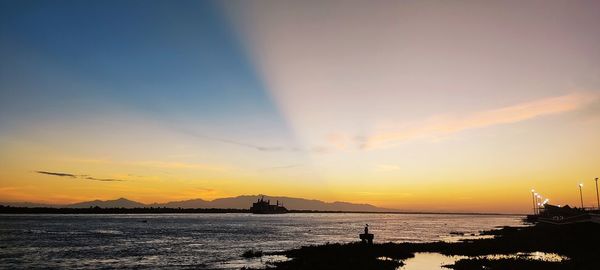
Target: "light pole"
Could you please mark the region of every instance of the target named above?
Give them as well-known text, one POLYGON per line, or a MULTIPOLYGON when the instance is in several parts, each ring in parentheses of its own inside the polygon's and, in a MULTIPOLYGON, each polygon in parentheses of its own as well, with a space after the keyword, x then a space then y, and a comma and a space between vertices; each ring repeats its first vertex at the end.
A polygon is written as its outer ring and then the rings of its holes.
POLYGON ((534 215, 537 214, 536 208, 535 195, 535 190, 533 189, 531 189, 533 204, 533 213, 534 215))
POLYGON ((537 210, 538 214, 540 214, 541 208, 541 195, 538 193, 536 196, 537 210))
POLYGON ((583 185, 581 182, 579 185, 580 196, 581 206, 582 211, 584 207, 583 203, 582 190, 583 185))
POLYGON ((537 206, 538 201, 537 197, 539 196, 537 192, 535 192, 534 195, 534 202, 535 210, 536 214, 539 214, 539 207, 537 206))
POLYGON ((598 190, 598 177, 596 177, 595 180, 596 189, 597 197, 597 204, 599 210, 600 208, 600 198, 598 190))

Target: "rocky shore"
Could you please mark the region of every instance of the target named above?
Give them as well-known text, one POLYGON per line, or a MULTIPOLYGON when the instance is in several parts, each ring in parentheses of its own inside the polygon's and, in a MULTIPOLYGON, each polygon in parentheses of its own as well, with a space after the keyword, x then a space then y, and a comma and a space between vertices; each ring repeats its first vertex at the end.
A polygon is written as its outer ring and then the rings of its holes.
POLYGON ((290 260, 271 263, 267 265, 267 269, 395 269, 403 265, 405 260, 412 257, 419 252, 431 252, 451 256, 462 256, 455 263, 446 267, 459 270, 484 269, 528 269, 532 270, 541 269, 549 270, 556 269, 600 269, 600 224, 588 223, 580 223, 560 226, 539 224, 525 227, 507 227, 482 233, 493 238, 470 240, 465 240, 455 243, 440 242, 426 243, 386 243, 367 245, 359 243, 337 244, 329 244, 317 246, 309 246, 281 252, 272 253, 272 255, 285 255, 290 260), (550 253, 560 255, 564 260, 554 261, 518 255, 533 252, 550 253))

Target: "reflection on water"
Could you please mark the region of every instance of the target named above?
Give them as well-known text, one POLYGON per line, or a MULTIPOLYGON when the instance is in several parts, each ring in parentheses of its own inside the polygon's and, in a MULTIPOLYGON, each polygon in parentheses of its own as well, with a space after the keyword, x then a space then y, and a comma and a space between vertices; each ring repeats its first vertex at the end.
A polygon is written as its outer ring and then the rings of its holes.
POLYGON ((245 259, 240 254, 249 249, 260 250, 264 252, 280 251, 303 246, 338 242, 343 243, 357 241, 365 223, 369 224, 370 229, 375 235, 375 242, 423 242, 451 240, 450 232, 457 231, 469 235, 500 226, 519 226, 521 216, 405 214, 304 214, 258 215, 238 213, 234 214, 173 214, 103 215, 0 215, 0 268, 69 268, 92 269, 100 266, 118 268, 162 268, 166 269, 191 268, 236 269, 249 265, 262 265, 265 261, 281 259, 273 257, 245 259))
POLYGON ((243 267, 249 267, 247 268, 257 269, 265 267, 267 265, 273 265, 277 262, 282 262, 290 259, 283 255, 265 255, 261 257, 245 259, 245 258, 234 259, 227 262, 219 265, 215 268, 223 269, 227 269, 234 268, 239 269, 243 267))
MULTIPOLYGON (((533 252, 525 255, 531 259, 544 261, 555 262, 559 262, 570 259, 567 257, 552 253, 537 252, 533 252)), ((525 253, 519 253, 516 255, 521 255, 525 253)))
POLYGON ((448 269, 441 266, 452 264, 457 260, 456 256, 447 256, 437 253, 416 253, 415 256, 404 261, 405 265, 397 268, 403 270, 425 270, 444 269, 448 269))
POLYGON ((493 260, 502 259, 525 259, 542 261, 553 262, 561 262, 570 258, 553 253, 537 252, 525 253, 527 252, 520 252, 515 254, 498 254, 482 256, 478 256, 475 258, 481 258, 493 260))
MULTIPOLYGON (((502 259, 526 259, 543 261, 554 262, 560 262, 568 259, 569 258, 554 253, 534 252, 528 253, 520 252, 515 254, 497 254, 473 257, 463 256, 448 256, 437 253, 416 253, 415 256, 404 261, 405 265, 398 268, 400 270, 423 270, 446 269, 444 266, 453 264, 460 259, 475 258, 495 260, 502 259)), ((382 260, 391 259, 386 257, 381 257, 382 260)))
POLYGON ((460 235, 452 234, 447 236, 443 236, 442 235, 441 240, 445 242, 458 242, 464 240, 472 240, 485 239, 489 239, 494 238, 494 235, 483 235, 479 233, 471 233, 469 234, 460 235))

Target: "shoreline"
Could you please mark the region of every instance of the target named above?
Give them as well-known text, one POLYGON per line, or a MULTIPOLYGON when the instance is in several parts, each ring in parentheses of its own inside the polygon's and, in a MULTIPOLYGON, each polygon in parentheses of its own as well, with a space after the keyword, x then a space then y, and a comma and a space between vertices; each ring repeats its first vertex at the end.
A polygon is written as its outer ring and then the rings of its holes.
MULTIPOLYGON (((43 207, 19 207, 0 205, 0 214, 13 214, 17 215, 24 214, 178 214, 201 213, 251 213, 249 209, 223 208, 173 208, 155 207, 133 208, 102 208, 98 207, 82 208, 65 208, 43 207)), ((308 213, 341 214, 394 214, 417 215, 429 214, 434 215, 467 215, 472 216, 476 215, 483 216, 526 216, 526 214, 500 213, 456 212, 432 212, 410 211, 332 211, 310 210, 289 210, 286 214, 308 213)), ((274 216, 282 214, 274 214, 268 215, 260 214, 264 216, 274 216)))
POLYGON ((521 227, 504 227, 493 230, 481 232, 482 235, 490 235, 494 238, 464 240, 454 243, 445 242, 415 243, 377 243, 373 245, 367 245, 357 242, 341 244, 342 243, 309 246, 278 252, 267 253, 263 255, 284 255, 290 260, 270 263, 264 269, 375 269, 392 270, 402 266, 407 259, 412 258, 418 253, 436 253, 448 256, 465 256, 456 260, 454 264, 443 267, 460 270, 486 269, 490 270, 499 269, 544 269, 548 270, 557 269, 598 269, 597 255, 600 250, 600 225, 592 223, 579 223, 559 226, 543 224, 521 227), (567 258, 561 261, 554 261, 535 259, 517 254, 530 254, 540 252, 546 254, 554 254, 567 258))

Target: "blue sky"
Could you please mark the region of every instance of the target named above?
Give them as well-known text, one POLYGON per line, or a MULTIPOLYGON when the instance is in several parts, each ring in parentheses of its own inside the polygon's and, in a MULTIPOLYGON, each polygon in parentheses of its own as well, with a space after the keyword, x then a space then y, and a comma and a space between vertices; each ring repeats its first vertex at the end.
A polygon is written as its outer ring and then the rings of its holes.
POLYGON ((215 5, 208 1, 76 1, 3 1, 1 11, 1 56, 4 62, 1 74, 2 122, 23 123, 22 118, 33 120, 38 116, 80 113, 84 110, 103 110, 103 106, 122 106, 152 118, 163 118, 169 122, 175 118, 184 125, 210 125, 244 123, 254 119, 274 129, 281 123, 274 108, 230 28, 215 5))

